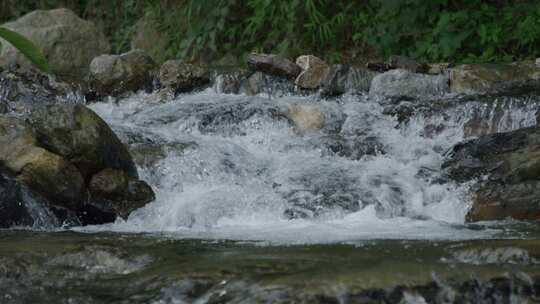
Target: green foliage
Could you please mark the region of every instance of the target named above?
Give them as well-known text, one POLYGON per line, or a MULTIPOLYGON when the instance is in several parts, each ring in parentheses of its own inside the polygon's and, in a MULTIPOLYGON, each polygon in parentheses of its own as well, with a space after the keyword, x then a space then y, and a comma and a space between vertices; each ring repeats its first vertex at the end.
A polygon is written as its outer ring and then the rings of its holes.
POLYGON ((11 8, 13 17, 31 9, 68 6, 84 18, 91 19, 110 37, 115 52, 127 51, 134 24, 143 16, 152 19, 169 42, 164 57, 194 60, 213 61, 228 53, 240 57, 250 51, 274 52, 294 56, 304 53, 313 53, 333 62, 372 56, 405 55, 425 61, 482 62, 514 60, 540 56, 540 1, 534 0, 367 0, 363 1, 331 0, 128 0, 121 1, 100 0, 6 0, 0 7, 5 11, 11 8))
POLYGON ((29 60, 38 67, 42 71, 47 73, 49 72, 49 68, 47 60, 37 46, 36 46, 29 40, 23 36, 15 32, 3 27, 0 27, 0 38, 2 38, 11 44, 16 48, 29 60))

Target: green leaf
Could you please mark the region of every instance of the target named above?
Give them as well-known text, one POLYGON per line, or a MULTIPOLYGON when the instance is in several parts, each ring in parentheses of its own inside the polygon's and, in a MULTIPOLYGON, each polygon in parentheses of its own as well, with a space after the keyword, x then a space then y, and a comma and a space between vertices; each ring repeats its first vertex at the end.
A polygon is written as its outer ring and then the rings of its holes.
POLYGON ((48 63, 46 59, 38 47, 33 43, 25 37, 17 33, 6 28, 0 27, 0 38, 4 39, 18 49, 22 54, 42 71, 46 73, 50 71, 48 63))

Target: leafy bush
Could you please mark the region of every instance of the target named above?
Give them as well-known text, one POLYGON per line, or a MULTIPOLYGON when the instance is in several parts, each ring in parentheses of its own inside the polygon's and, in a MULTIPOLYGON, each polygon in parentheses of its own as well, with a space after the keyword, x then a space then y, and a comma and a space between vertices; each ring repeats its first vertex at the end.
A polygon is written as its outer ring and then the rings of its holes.
POLYGON ((425 61, 482 62, 512 60, 540 56, 540 0, 367 0, 363 1, 333 0, 133 0, 118 1, 98 0, 6 0, 18 15, 29 9, 69 6, 83 17, 94 20, 111 39, 116 53, 127 50, 132 29, 137 20, 144 16, 153 20, 169 41, 165 56, 195 60, 199 58, 214 60, 228 53, 238 56, 254 50, 281 53, 293 56, 303 53, 316 53, 332 62, 370 56, 374 53, 384 57, 392 54, 405 55, 425 61))

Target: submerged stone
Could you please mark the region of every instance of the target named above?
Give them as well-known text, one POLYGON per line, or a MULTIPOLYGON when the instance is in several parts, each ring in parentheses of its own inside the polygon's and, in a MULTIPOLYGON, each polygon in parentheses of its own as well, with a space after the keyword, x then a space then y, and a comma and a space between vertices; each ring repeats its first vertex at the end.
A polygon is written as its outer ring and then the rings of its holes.
POLYGON ((406 70, 401 70, 392 70, 374 77, 369 90, 370 95, 376 96, 395 97, 406 97, 421 98, 427 96, 439 96, 449 92, 448 87, 448 77, 443 75, 429 75, 413 73, 406 70))
POLYGON ((327 96, 335 96, 350 93, 356 94, 361 93, 368 92, 373 79, 377 73, 363 68, 357 68, 342 64, 335 65, 331 65, 326 73, 321 85, 321 94, 327 96))

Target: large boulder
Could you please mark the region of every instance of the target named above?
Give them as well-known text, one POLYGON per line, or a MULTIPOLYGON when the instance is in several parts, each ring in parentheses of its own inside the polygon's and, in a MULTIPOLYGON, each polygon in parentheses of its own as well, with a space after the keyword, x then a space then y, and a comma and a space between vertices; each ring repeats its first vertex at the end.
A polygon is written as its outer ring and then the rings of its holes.
POLYGON ((210 81, 208 71, 202 67, 184 62, 180 60, 167 60, 161 67, 159 74, 159 79, 161 84, 170 89, 176 93, 180 93, 189 91, 206 84, 210 81))
POLYGON ((436 96, 445 94, 449 91, 448 84, 448 77, 444 75, 429 75, 414 73, 402 69, 398 69, 383 73, 374 77, 369 91, 370 95, 384 96, 389 97, 411 97, 436 96))
POLYGON ((18 117, 0 116, 0 175, 5 178, 0 180, 0 197, 5 196, 5 201, 0 202, 0 209, 7 210, 0 218, 7 225, 34 223, 41 216, 32 213, 36 208, 51 209, 60 222, 70 219, 83 224, 97 224, 114 221, 118 217, 126 218, 131 212, 154 200, 155 196, 151 188, 144 182, 138 179, 136 169, 130 156, 125 147, 110 129, 95 113, 81 105, 70 105, 51 104, 33 108, 27 121, 18 117), (16 187, 11 191, 8 187, 16 187), (14 205, 19 203, 22 207, 14 205))
MULTIPOLYGON (((41 49, 48 61, 53 72, 58 75, 68 79, 81 80, 87 73, 90 62, 95 56, 110 52, 110 46, 105 36, 91 22, 83 20, 70 10, 62 8, 50 10, 36 10, 12 22, 4 24, 2 26, 24 35, 41 49)), ((0 65, 8 65, 14 63, 29 65, 28 60, 12 46, 2 41, 3 46, 0 52, 0 65)))
POLYGON ((40 145, 50 151, 63 157, 75 165, 83 175, 85 180, 89 180, 92 175, 104 169, 109 168, 123 170, 133 177, 137 178, 137 171, 129 152, 116 135, 102 119, 91 110, 82 105, 66 105, 52 104, 38 107, 30 113, 30 119, 36 131, 36 136, 40 145))
POLYGON ((321 59, 315 56, 311 55, 301 55, 296 60, 296 64, 301 67, 302 71, 295 80, 295 84, 299 87, 305 89, 316 89, 320 87, 324 78, 328 72, 329 68, 328 64, 321 59))
POLYGON ((136 91, 142 89, 149 89, 152 85, 152 77, 151 72, 155 65, 154 61, 143 50, 134 50, 120 55, 101 55, 93 59, 90 65, 90 78, 94 88, 98 94, 102 96, 111 95, 115 96, 130 91, 136 91))
POLYGON ((39 147, 34 133, 30 125, 23 120, 18 118, 0 116, 0 167, 34 190, 60 206, 72 209, 78 208, 84 201, 83 197, 85 188, 83 179, 77 168, 59 156, 44 149, 39 147))
POLYGON ((456 145, 451 152, 448 159, 443 166, 447 171, 449 177, 458 182, 479 181, 472 187, 473 195, 473 205, 467 217, 467 221, 494 220, 504 219, 509 217, 520 220, 540 220, 540 127, 530 127, 506 133, 498 133, 482 137, 456 145))
POLYGON ((273 54, 259 54, 253 53, 247 56, 247 64, 249 68, 255 71, 259 71, 271 75, 289 78, 292 79, 296 78, 302 71, 300 67, 296 64, 288 59, 282 56, 273 54))
POLYGON ((454 68, 450 69, 450 88, 451 92, 468 94, 477 93, 493 93, 520 90, 524 88, 537 87, 540 80, 540 68, 532 61, 519 62, 502 64, 475 64, 461 65, 454 68))

